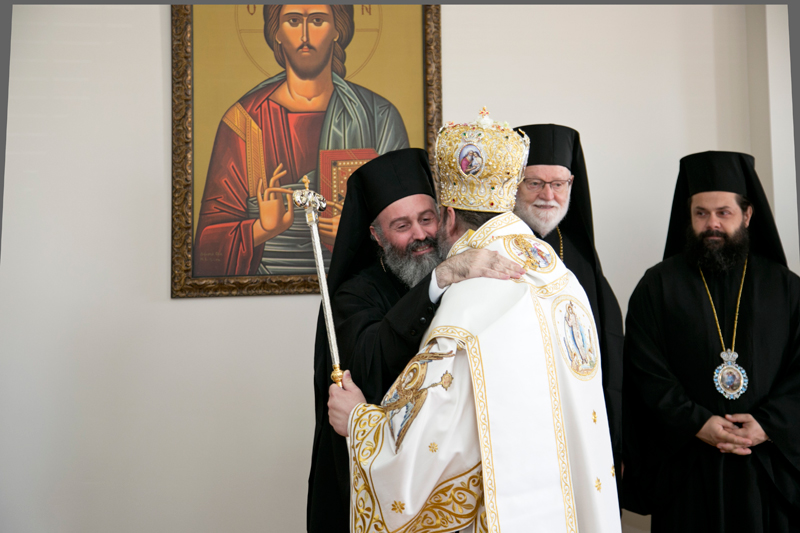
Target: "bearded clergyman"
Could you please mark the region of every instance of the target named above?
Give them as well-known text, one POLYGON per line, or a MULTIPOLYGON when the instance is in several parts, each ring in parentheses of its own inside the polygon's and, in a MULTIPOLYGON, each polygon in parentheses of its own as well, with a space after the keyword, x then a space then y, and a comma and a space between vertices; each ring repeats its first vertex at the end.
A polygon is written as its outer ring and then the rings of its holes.
POLYGON ((800 357, 800 278, 787 269, 785 254, 751 155, 731 152, 703 152, 682 158, 663 261, 647 271, 631 297, 627 313, 625 348, 623 505, 631 511, 652 515, 652 532, 800 532, 800 357))
POLYGON ((589 299, 598 330, 602 354, 603 386, 616 466, 620 470, 622 443, 622 368, 623 326, 620 308, 612 289, 605 277, 595 245, 592 209, 587 170, 579 132, 569 127, 555 124, 533 124, 519 127, 530 139, 531 144, 523 180, 518 189, 514 212, 541 238, 557 250, 560 258, 578 279, 589 299))
POLYGON ((467 124, 449 123, 440 130, 436 148, 441 219, 437 240, 451 258, 479 249, 492 250, 526 269, 521 279, 473 278, 448 288, 416 354, 377 406, 367 402, 346 372, 343 389, 330 386, 330 422, 339 434, 350 436, 350 530, 366 533, 392 531, 463 532, 620 532, 615 473, 602 386, 601 350, 589 300, 581 286, 550 245, 540 239, 512 212, 528 151, 528 137, 491 120, 484 109, 481 119, 467 124), (478 167, 461 164, 467 158, 478 167))
MULTIPOLYGON (((450 285, 474 276, 489 276, 504 279, 521 276, 524 270, 520 265, 489 250, 474 250, 443 261, 436 238, 439 221, 439 212, 434 199, 434 184, 426 150, 408 148, 383 154, 361 166, 347 181, 348 191, 327 280, 342 366, 350 370, 361 385, 368 402, 377 403, 415 354, 442 295, 450 285)), ((335 433, 328 421, 327 405, 332 366, 324 318, 320 310, 314 358, 314 380, 316 420, 307 507, 307 530, 311 533, 337 533, 347 531, 350 498, 348 456, 345 439, 335 433)))

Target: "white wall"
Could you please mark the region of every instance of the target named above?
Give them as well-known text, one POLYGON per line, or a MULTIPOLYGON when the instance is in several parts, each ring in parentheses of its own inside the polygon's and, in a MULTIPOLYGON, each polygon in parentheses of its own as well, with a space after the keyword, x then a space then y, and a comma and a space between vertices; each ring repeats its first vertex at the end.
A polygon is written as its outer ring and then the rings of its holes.
POLYGON ((0 532, 139 532, 300 531, 304 523, 304 502, 313 431, 312 346, 318 298, 312 296, 170 300, 171 200, 171 48, 169 7, 109 7, 13 6, 3 247, 0 277, 0 532))
MULTIPOLYGON (((772 25, 773 33, 783 30, 773 52, 775 67, 781 75, 779 88, 767 87, 767 79, 748 75, 747 20, 744 6, 504 6, 501 11, 491 6, 442 6, 443 120, 470 120, 484 104, 496 120, 507 120, 513 125, 551 122, 571 126, 580 132, 590 180, 597 247, 606 274, 625 312, 630 294, 645 270, 661 260, 680 157, 707 149, 751 152, 751 113, 748 86, 764 92, 754 111, 756 121, 770 132, 769 90, 789 94, 787 114, 784 97, 778 116, 783 117, 779 138, 783 148, 781 162, 788 169, 776 176, 780 186, 774 187, 769 139, 755 163, 758 171, 763 165, 770 171, 763 176, 767 190, 783 191, 780 208, 788 213, 786 222, 779 226, 793 269, 799 270, 796 212, 793 147, 786 6, 769 6, 783 22, 772 25), (474 21, 480 21, 480 32, 463 32, 474 21)), ((763 13, 765 6, 753 6, 763 13)))
MULTIPOLYGON (((306 486, 313 428, 311 357, 318 296, 289 296, 170 300, 171 138, 169 6, 15 6, 13 11, 2 259, 0 263, 0 532, 132 532, 301 531, 304 527, 306 486)), ((764 11, 769 67, 768 105, 751 107, 748 87, 758 84, 748 72, 747 14, 744 6, 443 6, 442 11, 444 120, 471 120, 484 104, 495 118, 518 124, 555 121, 581 131, 591 180, 598 245, 606 272, 623 306, 643 270, 660 260, 679 157, 705 149, 751 150, 751 126, 769 112, 772 139, 786 128, 774 115, 787 112, 788 55, 785 11, 764 11)), ((793 144, 767 146, 773 155, 771 191, 794 191, 793 144)), ((783 244, 797 254, 796 206, 776 202, 782 234, 793 216, 795 239, 783 244)), ((646 522, 627 521, 629 531, 643 530, 646 522)))
POLYGON ((764 156, 771 158, 774 200, 773 209, 778 227, 783 241, 789 265, 795 272, 800 271, 800 251, 798 247, 798 207, 795 160, 795 147, 789 46, 788 5, 752 6, 763 7, 765 11, 766 41, 768 72, 766 81, 769 91, 770 152, 764 156))

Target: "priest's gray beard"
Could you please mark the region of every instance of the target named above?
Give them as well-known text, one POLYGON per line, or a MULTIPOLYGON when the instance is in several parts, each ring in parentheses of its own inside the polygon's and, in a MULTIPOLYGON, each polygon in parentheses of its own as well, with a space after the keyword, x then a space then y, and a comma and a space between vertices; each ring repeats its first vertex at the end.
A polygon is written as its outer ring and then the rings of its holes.
POLYGON ((428 237, 423 240, 415 240, 408 244, 405 249, 391 245, 384 237, 378 225, 374 225, 381 240, 387 244, 381 248, 381 255, 385 266, 409 287, 414 287, 424 278, 443 260, 439 246, 435 239, 428 237), (430 245, 433 250, 420 256, 414 256, 413 252, 422 249, 430 245))
POLYGON ((708 230, 697 235, 690 224, 687 230, 687 256, 692 264, 698 264, 703 270, 719 273, 723 273, 742 263, 747 256, 750 242, 748 230, 743 223, 730 237, 723 231, 708 230), (717 236, 722 238, 721 244, 705 244, 704 239, 712 236, 717 236))
POLYGON ((555 199, 549 201, 541 200, 537 200, 531 204, 523 205, 517 201, 515 208, 514 213, 520 218, 535 232, 544 237, 556 228, 566 215, 568 211, 571 193, 564 207, 561 207, 555 199), (536 206, 550 206, 555 207, 555 209, 543 211, 536 206))

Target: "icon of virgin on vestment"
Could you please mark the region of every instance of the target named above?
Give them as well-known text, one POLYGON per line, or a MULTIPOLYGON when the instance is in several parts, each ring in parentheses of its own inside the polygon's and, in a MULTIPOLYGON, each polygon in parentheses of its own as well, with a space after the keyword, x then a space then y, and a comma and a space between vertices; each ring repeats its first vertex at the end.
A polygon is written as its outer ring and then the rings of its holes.
POLYGON ((593 327, 593 322, 588 314, 579 303, 571 298, 567 298, 554 305, 554 320, 561 342, 561 349, 563 353, 565 362, 575 376, 581 379, 591 379, 597 371, 599 355, 596 336, 593 327))

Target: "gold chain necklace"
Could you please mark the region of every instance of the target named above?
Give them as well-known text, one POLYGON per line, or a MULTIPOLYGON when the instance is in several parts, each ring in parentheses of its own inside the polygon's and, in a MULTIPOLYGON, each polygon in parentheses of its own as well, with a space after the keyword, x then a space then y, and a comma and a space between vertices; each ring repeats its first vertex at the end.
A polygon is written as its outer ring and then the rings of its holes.
POLYGON ((561 232, 559 227, 557 225, 556 229, 558 233, 559 239, 560 248, 559 252, 559 256, 563 263, 564 260, 563 247, 563 240, 561 232))
POLYGON ((738 294, 735 315, 734 330, 730 349, 726 349, 720 325, 711 295, 701 267, 698 266, 711 306, 723 350, 720 355, 724 362, 715 369, 714 376, 715 388, 728 399, 734 400, 738 398, 746 391, 749 380, 745 371, 735 362, 738 358, 738 354, 734 351, 741 298, 748 260, 745 258, 743 273, 738 294))

